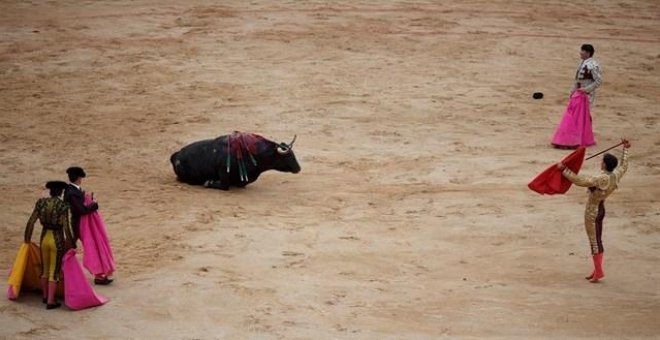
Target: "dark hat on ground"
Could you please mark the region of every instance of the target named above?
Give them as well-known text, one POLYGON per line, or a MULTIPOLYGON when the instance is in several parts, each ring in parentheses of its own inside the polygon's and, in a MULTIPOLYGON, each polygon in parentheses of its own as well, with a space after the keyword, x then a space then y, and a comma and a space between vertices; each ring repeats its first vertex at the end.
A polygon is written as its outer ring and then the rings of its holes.
POLYGON ((535 92, 535 94, 534 92, 532 96, 533 98, 534 99, 542 99, 543 97, 543 93, 541 92, 535 92))
POLYGON ((61 181, 50 181, 46 183, 46 188, 52 190, 60 190, 67 189, 65 188, 69 185, 65 182, 61 181))
POLYGON ((86 177, 86 175, 84 171, 81 167, 73 166, 75 167, 70 167, 66 170, 67 174, 71 177, 75 177, 77 178, 82 177, 82 178, 86 177))

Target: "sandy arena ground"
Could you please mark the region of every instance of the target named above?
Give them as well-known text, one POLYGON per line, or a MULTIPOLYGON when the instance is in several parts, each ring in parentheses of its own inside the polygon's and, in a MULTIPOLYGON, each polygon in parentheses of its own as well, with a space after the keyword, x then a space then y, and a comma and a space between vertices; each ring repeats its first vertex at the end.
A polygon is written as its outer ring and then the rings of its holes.
MULTIPOLYGON (((6 273, 22 240, 25 223, 46 180, 65 179, 65 168, 77 164, 87 169, 86 190, 95 192, 108 226, 118 265, 115 284, 96 290, 112 300, 105 306, 82 311, 46 311, 37 295, 24 294, 18 303, 0 299, 0 337, 8 339, 38 338, 225 339, 430 339, 445 336, 460 338, 660 338, 660 114, 660 4, 656 1, 530 1, 480 0, 455 2, 155 1, 0 1, 0 269, 6 273), (590 155, 627 135, 633 142, 630 170, 608 203, 604 237, 606 280, 592 285, 582 278, 592 270, 582 219, 585 190, 575 187, 565 196, 540 197, 525 186, 535 174, 567 154, 548 145, 565 107, 581 43, 593 43, 606 75, 592 113, 598 145, 587 150, 590 155), (279 142, 298 136, 295 151, 303 170, 297 175, 269 172, 245 190, 220 191, 178 184, 169 164, 170 153, 191 142, 235 131, 252 131, 279 142), (530 99, 535 90, 546 94, 542 101, 530 99)), ((582 172, 597 173, 599 161, 588 161, 582 172)))

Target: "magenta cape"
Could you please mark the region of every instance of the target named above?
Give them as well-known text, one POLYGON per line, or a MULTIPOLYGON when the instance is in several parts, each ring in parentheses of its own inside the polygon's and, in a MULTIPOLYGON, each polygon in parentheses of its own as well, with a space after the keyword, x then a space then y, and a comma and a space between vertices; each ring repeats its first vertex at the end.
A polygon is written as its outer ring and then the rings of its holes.
MULTIPOLYGON (((80 238, 82 242, 84 251, 83 254, 83 265, 92 275, 101 275, 110 276, 115 270, 115 263, 112 251, 106 231, 105 225, 101 216, 97 210, 91 213, 80 217, 80 238)), ((92 199, 86 194, 84 204, 88 205, 92 204, 92 199)))
MULTIPOLYGON (((573 183, 563 176, 561 171, 553 164, 544 171, 535 177, 528 185, 530 189, 540 194, 546 194, 550 195, 557 194, 563 194, 567 192, 573 183)), ((585 150, 584 146, 579 148, 565 157, 562 161, 571 171, 578 173, 584 160, 585 150)))
MULTIPOLYGON (((58 287, 58 295, 64 296, 66 306, 73 310, 77 310, 97 306, 105 303, 109 300, 104 297, 97 295, 88 281, 85 277, 81 266, 76 257, 76 253, 74 249, 70 249, 64 255, 62 261, 62 268, 64 283, 62 288, 61 281, 58 287)), ((33 243, 29 244, 23 243, 19 249, 8 282, 7 297, 11 300, 17 300, 22 291, 41 291, 40 276, 41 259, 39 246, 33 243)))
POLYGON ((590 146, 596 144, 592 129, 592 121, 589 106, 589 98, 587 94, 579 91, 575 91, 570 100, 553 138, 551 144, 558 146, 572 147, 585 146, 590 146))
POLYGON ((73 310, 78 310, 98 306, 106 303, 108 299, 95 293, 92 287, 85 277, 81 266, 76 257, 76 253, 75 249, 69 249, 65 254, 62 260, 62 268, 64 276, 64 301, 66 306, 73 310))

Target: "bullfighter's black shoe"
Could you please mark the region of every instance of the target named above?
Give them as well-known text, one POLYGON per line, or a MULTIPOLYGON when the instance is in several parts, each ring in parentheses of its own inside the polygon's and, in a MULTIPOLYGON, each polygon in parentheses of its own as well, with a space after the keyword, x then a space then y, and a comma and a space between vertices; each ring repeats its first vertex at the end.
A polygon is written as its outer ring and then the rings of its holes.
POLYGON ((94 283, 97 285, 108 285, 113 282, 113 279, 112 279, 105 277, 106 278, 98 279, 94 279, 94 283))

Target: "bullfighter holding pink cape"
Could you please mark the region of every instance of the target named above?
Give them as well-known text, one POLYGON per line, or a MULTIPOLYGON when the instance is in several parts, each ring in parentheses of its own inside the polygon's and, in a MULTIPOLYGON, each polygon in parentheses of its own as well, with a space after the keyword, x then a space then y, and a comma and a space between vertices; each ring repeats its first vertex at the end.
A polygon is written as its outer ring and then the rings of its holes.
POLYGON ((592 125, 591 106, 595 102, 596 90, 603 83, 603 72, 601 66, 594 57, 595 50, 593 46, 589 44, 583 44, 580 49, 580 63, 577 68, 575 75, 574 84, 570 92, 570 97, 569 102, 555 134, 552 140, 552 144, 556 147, 574 149, 581 146, 587 147, 596 144, 592 130, 592 125))
POLYGON ((94 283, 98 285, 105 285, 110 284, 113 280, 108 276, 115 271, 115 264, 103 221, 98 212, 99 204, 93 200, 93 196, 88 196, 82 188, 82 181, 86 176, 86 172, 80 167, 74 166, 68 168, 66 171, 70 181, 64 194, 64 201, 69 204, 71 211, 71 223, 74 240, 73 238, 74 245, 79 238, 82 242, 84 251, 83 256, 83 265, 95 276, 94 283))

